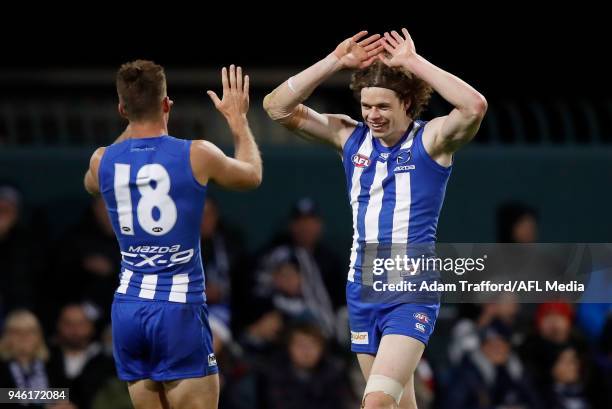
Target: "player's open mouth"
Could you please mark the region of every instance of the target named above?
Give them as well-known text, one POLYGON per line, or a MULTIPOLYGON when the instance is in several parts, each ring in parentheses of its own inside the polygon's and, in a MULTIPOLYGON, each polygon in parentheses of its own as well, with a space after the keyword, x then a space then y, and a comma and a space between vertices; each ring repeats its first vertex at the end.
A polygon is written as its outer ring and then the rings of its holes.
POLYGON ((370 123, 370 127, 372 130, 379 131, 385 128, 386 127, 386 123, 370 123))

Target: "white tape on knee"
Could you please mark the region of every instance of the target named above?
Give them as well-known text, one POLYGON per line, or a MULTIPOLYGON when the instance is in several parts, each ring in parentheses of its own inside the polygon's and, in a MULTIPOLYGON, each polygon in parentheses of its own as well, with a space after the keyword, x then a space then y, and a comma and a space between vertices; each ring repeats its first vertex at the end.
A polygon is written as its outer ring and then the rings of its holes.
POLYGON ((363 399, 364 401, 367 394, 374 392, 382 392, 393 397, 398 405, 400 401, 404 391, 404 386, 397 381, 387 376, 374 374, 369 376, 366 387, 364 392, 363 399))

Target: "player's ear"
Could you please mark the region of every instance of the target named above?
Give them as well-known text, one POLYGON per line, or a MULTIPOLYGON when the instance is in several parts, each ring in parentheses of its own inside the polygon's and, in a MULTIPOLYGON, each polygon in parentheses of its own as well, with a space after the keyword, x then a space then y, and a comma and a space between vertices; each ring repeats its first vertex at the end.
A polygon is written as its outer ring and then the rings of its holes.
POLYGON ((162 101, 162 107, 163 113, 169 113, 171 108, 174 103, 167 95, 162 101))
POLYGON ((119 113, 122 117, 127 119, 127 112, 125 109, 124 105, 120 102, 118 104, 118 111, 119 113))
POLYGON ((408 114, 410 108, 412 104, 412 102, 410 98, 406 98, 402 103, 403 105, 404 111, 408 114))

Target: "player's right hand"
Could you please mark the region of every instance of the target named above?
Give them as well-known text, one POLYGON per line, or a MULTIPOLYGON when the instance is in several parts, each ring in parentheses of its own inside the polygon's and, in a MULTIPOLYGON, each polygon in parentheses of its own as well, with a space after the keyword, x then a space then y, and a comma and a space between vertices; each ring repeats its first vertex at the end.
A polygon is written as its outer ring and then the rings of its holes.
POLYGON ((337 46, 333 53, 337 57, 344 68, 355 69, 362 69, 367 67, 375 61, 384 48, 380 41, 381 36, 378 34, 374 34, 364 39, 368 32, 362 31, 345 40, 337 46))
POLYGON ((214 91, 208 90, 207 92, 214 104, 217 110, 219 110, 229 122, 239 119, 245 119, 249 106, 249 75, 243 76, 241 67, 236 67, 232 64, 229 69, 229 74, 226 67, 222 67, 221 76, 223 91, 222 99, 220 99, 214 91))

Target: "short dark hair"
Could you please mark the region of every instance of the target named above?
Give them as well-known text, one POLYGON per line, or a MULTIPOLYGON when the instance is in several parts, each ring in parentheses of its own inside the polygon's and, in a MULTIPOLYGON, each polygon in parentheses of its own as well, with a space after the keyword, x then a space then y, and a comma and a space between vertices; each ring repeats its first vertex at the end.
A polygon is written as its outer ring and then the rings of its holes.
POLYGON ((377 87, 389 89, 395 92, 402 101, 410 103, 407 113, 410 118, 415 119, 420 115, 430 100, 433 90, 427 83, 408 72, 403 71, 398 68, 393 68, 389 67, 380 61, 376 61, 368 67, 353 73, 351 80, 350 88, 354 93, 356 97, 359 101, 362 88, 373 87, 377 87))
POLYGON ((143 60, 136 60, 123 64, 119 69, 116 76, 116 83, 119 99, 123 106, 127 114, 129 120, 141 120, 152 119, 159 115, 160 111, 160 104, 162 100, 166 95, 166 77, 163 67, 151 61, 143 60))

